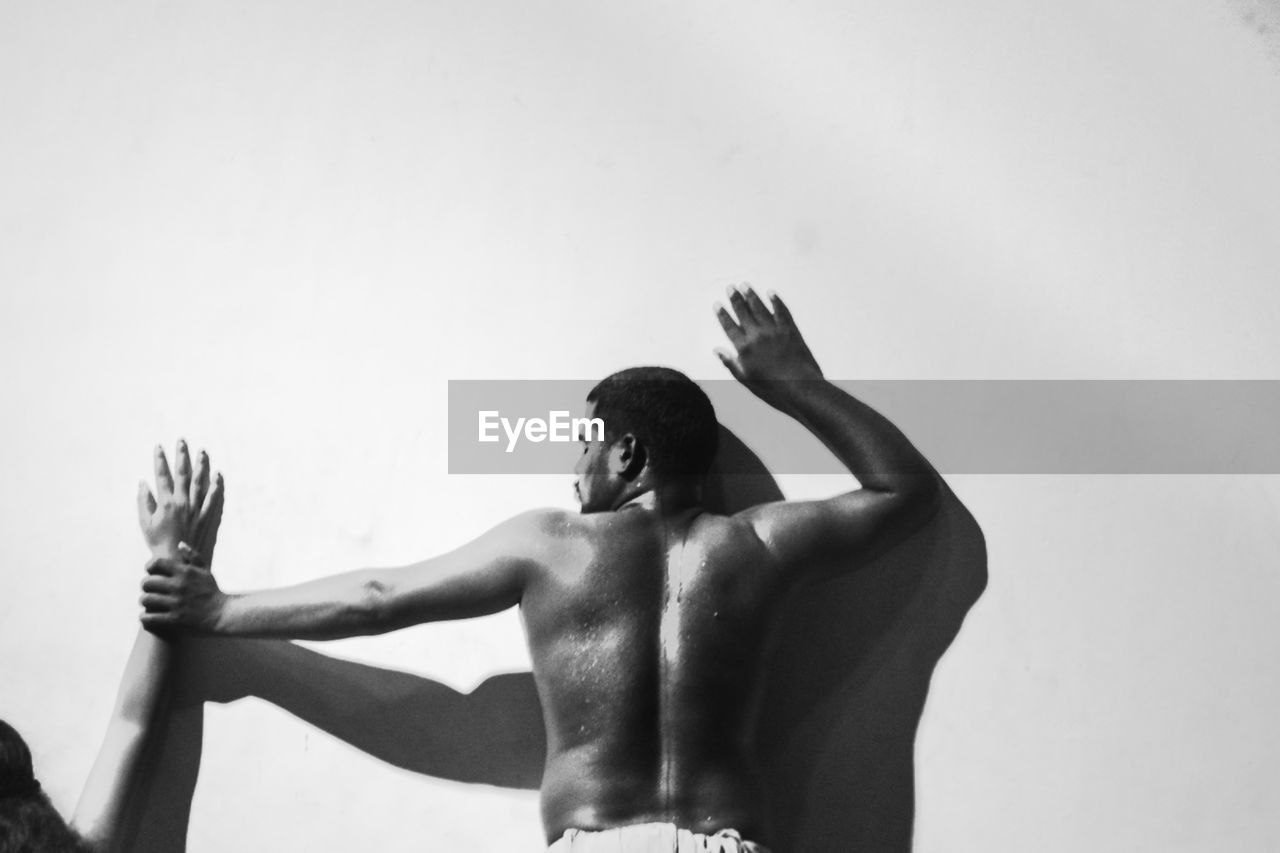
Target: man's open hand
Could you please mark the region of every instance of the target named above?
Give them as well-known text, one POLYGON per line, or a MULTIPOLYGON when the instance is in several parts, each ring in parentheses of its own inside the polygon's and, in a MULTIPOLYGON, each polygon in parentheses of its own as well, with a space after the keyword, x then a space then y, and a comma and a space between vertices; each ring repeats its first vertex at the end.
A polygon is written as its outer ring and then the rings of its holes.
POLYGON ((214 629, 226 599, 209 569, 203 565, 204 557, 183 543, 179 546, 177 558, 153 558, 146 566, 147 574, 142 583, 143 594, 140 601, 144 611, 140 618, 143 626, 150 630, 184 629, 199 632, 208 632, 214 629))
POLYGON ((734 377, 767 402, 776 403, 788 382, 821 379, 821 370, 798 330, 787 307, 776 294, 770 294, 772 309, 748 286, 728 289, 729 300, 737 319, 722 305, 716 304, 717 316, 735 352, 717 348, 716 353, 734 377))
POLYGON ((223 511, 224 485, 220 474, 215 475, 211 487, 209 458, 202 450, 198 456, 194 472, 185 441, 179 441, 175 456, 175 470, 171 473, 163 448, 157 446, 154 454, 155 477, 155 495, 144 481, 140 482, 137 499, 140 529, 153 557, 172 558, 177 556, 179 543, 188 542, 201 554, 207 566, 211 562, 223 511))

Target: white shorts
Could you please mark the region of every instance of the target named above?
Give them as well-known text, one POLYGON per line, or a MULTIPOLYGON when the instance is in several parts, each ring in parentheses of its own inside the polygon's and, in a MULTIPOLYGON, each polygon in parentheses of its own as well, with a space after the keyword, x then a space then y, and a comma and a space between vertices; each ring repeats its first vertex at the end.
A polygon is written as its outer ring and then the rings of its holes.
POLYGON ((737 831, 728 828, 711 835, 698 834, 667 823, 645 823, 598 831, 570 829, 548 848, 548 853, 771 853, 763 845, 743 840, 737 831))

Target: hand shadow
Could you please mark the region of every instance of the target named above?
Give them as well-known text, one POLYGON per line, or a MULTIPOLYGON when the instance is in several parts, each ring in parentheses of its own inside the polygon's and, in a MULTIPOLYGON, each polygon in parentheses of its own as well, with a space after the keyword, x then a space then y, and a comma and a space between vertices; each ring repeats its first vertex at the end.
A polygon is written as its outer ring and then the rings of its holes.
MULTIPOLYGON (((987 583, 985 546, 976 522, 949 490, 943 509, 921 532, 855 574, 800 589, 788 599, 767 668, 757 719, 757 752, 770 797, 770 842, 778 853, 847 853, 851 850, 902 853, 910 851, 914 808, 914 742, 932 672, 987 583)), ((494 675, 467 695, 424 677, 335 658, 281 641, 185 639, 170 714, 148 750, 148 773, 131 801, 128 850, 183 851, 201 746, 203 704, 257 696, 361 750, 403 769, 456 781, 528 789, 539 787, 545 756, 545 732, 531 672, 494 675)), ((709 510, 729 513, 783 497, 776 483, 755 454, 722 426, 720 454, 706 495, 709 510)))

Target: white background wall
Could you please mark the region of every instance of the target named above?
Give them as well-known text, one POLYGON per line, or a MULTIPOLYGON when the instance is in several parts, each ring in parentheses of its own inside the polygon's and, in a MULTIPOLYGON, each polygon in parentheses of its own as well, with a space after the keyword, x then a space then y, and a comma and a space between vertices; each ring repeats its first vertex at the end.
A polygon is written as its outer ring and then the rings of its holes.
MULTIPOLYGON (((582 378, 649 361, 719 378, 711 304, 727 281, 749 280, 784 292, 829 374, 847 378, 1280 378, 1280 67, 1275 0, 892 3, 807 1, 795 3, 144 3, 0 5, 0 472, 0 714, 27 735, 54 800, 70 808, 96 748, 130 639, 142 550, 132 500, 154 443, 182 436, 210 450, 230 490, 218 571, 230 589, 272 585, 357 566, 405 562, 447 549, 528 505, 571 505, 566 480, 447 477, 443 402, 447 378, 582 378)), ((1276 729, 1277 479, 1273 477, 968 477, 952 482, 987 531, 992 583, 938 671, 917 747, 919 851, 1266 851, 1279 844, 1276 729)), ((417 850, 490 837, 479 849, 538 849, 534 796, 425 780, 385 767, 256 700, 210 708, 191 850, 417 850)), ((325 649, 468 687, 491 672, 525 666, 517 620, 511 613, 472 624, 429 626, 325 649)), ((786 479, 795 494, 829 486, 786 479)))

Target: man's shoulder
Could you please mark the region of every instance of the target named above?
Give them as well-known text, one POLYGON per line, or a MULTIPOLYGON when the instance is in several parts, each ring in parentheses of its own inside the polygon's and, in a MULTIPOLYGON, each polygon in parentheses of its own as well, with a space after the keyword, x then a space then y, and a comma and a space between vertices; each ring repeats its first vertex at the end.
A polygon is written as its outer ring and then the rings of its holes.
POLYGON ((583 514, 557 508, 540 508, 525 511, 513 517, 499 527, 503 535, 520 542, 525 550, 550 559, 561 560, 566 559, 566 549, 581 550, 581 546, 588 543, 610 542, 617 538, 615 513, 583 514))
MULTIPOLYGON (((538 508, 519 513, 498 528, 522 539, 536 538, 550 543, 563 542, 579 542, 589 539, 608 541, 642 534, 652 523, 647 526, 640 515, 616 512, 578 513, 556 508, 538 508)), ((674 526, 681 527, 688 523, 688 540, 706 543, 759 543, 755 519, 748 513, 729 515, 704 510, 691 519, 687 515, 674 526)))
POLYGON ((579 515, 559 508, 538 508, 524 511, 510 518, 495 529, 503 534, 526 539, 530 538, 551 540, 571 534, 580 528, 579 515))
POLYGON ((752 516, 744 511, 730 515, 707 512, 698 517, 690 534, 690 540, 698 543, 703 551, 722 552, 740 557, 746 556, 763 549, 764 545, 752 516))

